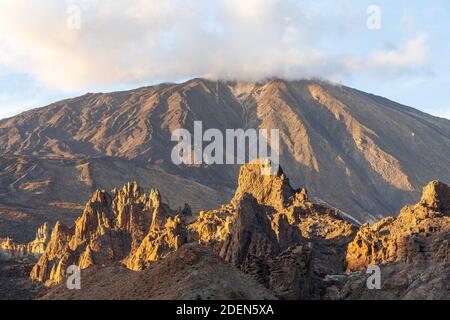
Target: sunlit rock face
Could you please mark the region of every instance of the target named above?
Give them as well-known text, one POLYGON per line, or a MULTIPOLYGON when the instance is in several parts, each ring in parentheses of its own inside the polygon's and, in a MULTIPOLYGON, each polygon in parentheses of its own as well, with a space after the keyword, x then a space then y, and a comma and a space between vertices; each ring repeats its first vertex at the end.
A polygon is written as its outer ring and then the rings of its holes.
POLYGON ((135 183, 127 184, 122 190, 115 190, 110 194, 103 191, 96 191, 88 202, 82 216, 75 223, 74 227, 68 228, 59 223, 55 227, 46 250, 32 271, 32 279, 43 282, 49 286, 62 282, 68 265, 75 264, 84 269, 97 265, 109 265, 119 262, 128 268, 137 271, 146 269, 156 261, 166 258, 186 243, 198 243, 208 246, 225 261, 250 274, 259 282, 276 291, 286 291, 285 296, 297 298, 310 293, 299 287, 306 282, 312 289, 316 283, 305 278, 314 270, 319 275, 323 272, 342 272, 344 267, 344 249, 355 231, 355 226, 343 219, 337 211, 313 203, 309 200, 305 189, 293 189, 281 168, 273 175, 262 174, 270 163, 258 160, 242 167, 236 192, 231 202, 216 210, 206 211, 193 215, 188 205, 181 211, 174 211, 161 201, 161 195, 156 189, 147 194, 135 183), (288 267, 291 260, 303 266, 303 271, 288 267), (286 275, 281 276, 279 269, 288 270, 286 275), (262 268, 268 272, 264 273, 258 272, 262 268), (295 285, 288 290, 284 287, 295 285), (311 261, 318 262, 313 267, 311 261))
POLYGON ((433 276, 434 270, 448 270, 450 224, 449 187, 435 180, 427 185, 418 204, 404 208, 397 218, 386 218, 375 224, 358 226, 349 221, 336 210, 311 202, 305 188, 293 189, 281 168, 270 176, 262 174, 270 163, 259 160, 241 167, 237 190, 231 201, 215 210, 192 213, 188 204, 183 209, 173 210, 163 202, 159 191, 153 189, 147 194, 134 182, 112 192, 96 191, 88 202, 82 215, 72 228, 56 223, 44 252, 30 274, 32 279, 50 286, 63 282, 68 265, 77 264, 83 269, 119 265, 135 271, 150 270, 156 262, 167 259, 188 244, 200 244, 227 263, 267 289, 278 299, 352 299, 376 297, 367 293, 365 272, 370 265, 377 264, 383 270, 388 289, 379 298, 428 297, 434 294, 431 286, 420 292, 415 286, 415 282, 407 283, 408 292, 401 291, 401 282, 396 272, 429 275, 437 286, 446 282, 445 278, 433 276))
POLYGON ((293 299, 320 297, 321 278, 324 274, 344 272, 345 263, 345 247, 355 234, 356 227, 343 219, 337 211, 315 204, 309 200, 306 189, 302 188, 296 190, 290 186, 289 180, 280 168, 276 174, 271 176, 262 174, 270 163, 261 160, 241 166, 237 190, 230 204, 215 212, 202 213, 201 218, 190 226, 199 232, 199 239, 221 239, 217 251, 223 259, 235 265, 275 292, 279 297, 293 299))
POLYGON ((49 242, 44 253, 35 266, 31 274, 32 279, 51 285, 59 283, 64 279, 67 267, 73 264, 77 265, 84 269, 96 265, 107 265, 121 261, 132 270, 140 270, 149 262, 163 257, 180 246, 185 241, 185 237, 179 236, 178 232, 184 216, 170 209, 166 204, 162 203, 159 191, 153 189, 147 194, 135 183, 129 183, 119 190, 113 190, 111 194, 100 190, 96 191, 86 205, 81 217, 76 220, 74 227, 69 228, 58 222, 54 228, 49 242))
POLYGON ((417 264, 424 263, 428 260, 437 261, 447 261, 450 257, 449 247, 450 233, 450 188, 441 182, 433 181, 424 187, 421 200, 416 205, 404 207, 397 218, 386 218, 371 226, 367 225, 362 226, 348 248, 347 257, 347 271, 363 270, 373 264, 387 264, 399 262, 413 263, 417 264))
POLYGON ((450 252, 449 248, 450 238, 450 188, 444 183, 437 181, 433 181, 424 187, 421 200, 415 205, 404 207, 397 218, 386 218, 371 226, 367 225, 361 226, 354 240, 349 244, 346 257, 347 269, 347 275, 333 276, 326 279, 327 286, 324 296, 327 299, 399 299, 424 300, 448 299, 450 279, 450 252), (367 267, 376 265, 379 269, 380 283, 380 290, 368 290, 367 285, 370 274, 366 274, 367 267))
POLYGON ((48 243, 50 238, 50 232, 47 222, 36 230, 36 235, 34 240, 28 243, 24 244, 16 243, 13 239, 9 238, 4 239, 0 239, 0 250, 4 258, 9 259, 34 258, 38 257, 43 254, 48 243))

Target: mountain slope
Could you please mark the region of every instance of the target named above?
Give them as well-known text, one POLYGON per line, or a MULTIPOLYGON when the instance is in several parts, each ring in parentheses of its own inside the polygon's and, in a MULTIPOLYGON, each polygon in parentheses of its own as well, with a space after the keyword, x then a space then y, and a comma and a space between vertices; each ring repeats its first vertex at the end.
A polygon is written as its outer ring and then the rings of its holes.
MULTIPOLYGON (((397 212, 404 204, 417 201, 421 186, 432 180, 450 181, 450 122, 357 90, 320 81, 287 81, 276 79, 258 83, 228 82, 215 82, 202 79, 195 79, 181 84, 164 84, 124 92, 91 94, 55 103, 47 107, 29 111, 15 117, 0 121, 0 163, 1 169, 0 202, 11 208, 25 205, 24 214, 34 216, 33 228, 47 220, 53 222, 60 218, 67 223, 73 220, 76 211, 66 206, 80 206, 89 193, 96 188, 107 188, 137 179, 144 185, 161 189, 172 206, 182 206, 184 202, 190 202, 195 210, 212 208, 229 200, 238 172, 238 166, 174 166, 169 158, 174 144, 170 139, 172 131, 177 128, 186 128, 193 132, 193 121, 202 121, 204 130, 211 128, 224 129, 251 128, 280 129, 280 154, 281 164, 295 186, 306 186, 313 197, 342 210, 360 221, 374 220, 379 217, 397 212), (198 197, 208 193, 211 197, 198 197)), ((0 216, 1 221, 10 221, 6 213, 0 216)))

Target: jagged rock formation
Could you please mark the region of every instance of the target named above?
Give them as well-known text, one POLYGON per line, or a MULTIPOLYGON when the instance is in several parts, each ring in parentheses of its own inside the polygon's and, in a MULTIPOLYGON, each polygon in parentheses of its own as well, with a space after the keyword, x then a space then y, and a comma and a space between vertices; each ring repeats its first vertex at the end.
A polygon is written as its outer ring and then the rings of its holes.
POLYGON ((132 272, 119 265, 108 267, 95 267, 82 271, 82 285, 81 290, 69 291, 64 286, 54 287, 40 299, 74 300, 95 299, 147 300, 151 299, 178 300, 271 300, 276 298, 271 292, 232 266, 227 264, 208 248, 197 244, 188 244, 183 246, 166 259, 157 261, 141 272, 132 272))
MULTIPOLYGON (((191 225, 190 229, 196 232, 201 239, 209 240, 214 239, 225 240, 224 235, 231 233, 232 222, 237 218, 244 221, 240 224, 234 224, 234 227, 245 224, 246 217, 257 220, 246 223, 252 227, 254 221, 257 225, 265 224, 268 220, 271 232, 276 236, 268 238, 275 238, 281 245, 283 249, 303 238, 310 238, 318 236, 328 239, 344 236, 351 236, 353 229, 353 225, 340 216, 339 212, 320 205, 315 204, 308 199, 307 191, 303 188, 295 190, 291 187, 288 179, 281 168, 277 174, 269 176, 261 174, 263 168, 269 164, 264 161, 258 161, 241 166, 237 190, 230 204, 224 206, 218 210, 202 212, 196 222, 191 225), (246 211, 252 212, 260 210, 261 213, 246 214, 246 211), (248 206, 252 207, 247 210, 248 206)), ((268 230, 267 226, 260 226, 268 230)))
POLYGON ((419 203, 414 206, 407 206, 401 210, 400 215, 396 218, 386 218, 372 226, 366 225, 362 226, 355 238, 349 246, 347 256, 348 271, 355 271, 362 270, 373 264, 409 263, 422 264, 429 260, 440 262, 449 261, 450 255, 449 247, 450 235, 450 188, 441 182, 433 181, 423 188, 423 195, 419 203))
POLYGON ((196 222, 189 226, 198 236, 199 241, 203 243, 215 242, 220 256, 237 266, 271 289, 279 297, 292 299, 309 298, 320 293, 322 284, 320 279, 326 274, 344 272, 345 246, 351 241, 356 229, 354 225, 344 220, 337 211, 313 203, 309 200, 306 189, 294 190, 282 170, 273 176, 261 175, 262 169, 270 163, 257 161, 243 166, 240 172, 238 187, 231 203, 216 211, 202 212, 196 222))
POLYGON ((214 81, 195 79, 179 84, 164 84, 123 92, 90 94, 62 101, 0 121, 0 235, 12 235, 18 242, 29 242, 27 236, 46 220, 52 225, 58 220, 70 225, 78 215, 88 197, 98 188, 108 190, 137 179, 142 186, 159 188, 166 200, 174 209, 188 202, 195 211, 212 209, 230 201, 240 166, 174 166, 171 160, 171 151, 175 144, 171 142, 171 132, 181 127, 192 131, 194 121, 202 121, 204 129, 216 128, 223 132, 227 129, 280 129, 280 157, 282 166, 296 188, 301 184, 308 188, 310 194, 350 214, 360 222, 375 221, 391 212, 396 212, 407 203, 413 203, 420 197, 420 188, 429 181, 438 178, 450 182, 450 121, 434 117, 385 99, 350 88, 322 81, 310 80, 289 81, 274 79, 255 83, 214 81))
POLYGON ((326 279, 327 287, 324 297, 330 299, 411 299, 415 300, 432 299, 448 299, 450 292, 450 253, 449 249, 450 233, 450 187, 438 181, 433 181, 423 188, 422 198, 416 205, 404 207, 397 218, 386 218, 372 226, 366 225, 361 226, 354 240, 349 244, 346 258, 348 275, 332 276, 326 279), (366 282, 368 276, 365 271, 369 265, 379 265, 381 272, 381 290, 368 290, 366 282))
POLYGON ((36 235, 34 240, 26 244, 20 244, 16 243, 10 238, 0 239, 0 256, 3 256, 9 259, 14 259, 28 257, 37 257, 42 254, 43 254, 48 243, 50 238, 50 233, 47 222, 36 230, 36 235))
MULTIPOLYGON (((241 167, 238 181, 238 185, 234 196, 231 202, 236 203, 238 202, 247 194, 251 195, 258 203, 270 205, 274 209, 278 211, 282 211, 292 203, 292 197, 296 192, 289 183, 289 179, 285 176, 281 167, 277 168, 277 172, 271 175, 272 165, 270 161, 261 159, 258 159, 248 164, 241 167)), ((299 194, 302 199, 300 200, 306 200, 306 190, 302 189, 299 194), (303 193, 305 196, 301 197, 303 193)))
POLYGON ((293 190, 282 170, 271 176, 262 175, 262 170, 271 164, 259 160, 241 167, 238 189, 231 202, 217 210, 200 212, 197 218, 193 216, 188 206, 176 213, 162 203, 160 193, 153 189, 148 196, 135 184, 129 184, 120 191, 115 190, 112 195, 101 191, 96 191, 86 206, 83 214, 76 222, 74 228, 68 229, 60 224, 56 225, 45 253, 33 269, 32 278, 50 285, 60 283, 64 278, 66 268, 71 264, 78 264, 82 269, 102 265, 110 265, 120 261, 127 268, 138 271, 151 267, 154 262, 165 258, 185 244, 194 242, 208 246, 225 260, 249 274, 260 283, 273 290, 276 295, 285 298, 301 298, 319 290, 321 278, 324 272, 344 272, 345 244, 351 240, 356 228, 339 216, 338 212, 310 202, 305 189, 293 190), (303 271, 289 264, 295 260, 297 265, 303 265, 303 271))
MULTIPOLYGON (((51 286, 64 281, 66 268, 72 264, 79 265, 87 278, 89 291, 69 293, 61 286, 53 291, 45 298, 105 298, 156 298, 160 297, 193 298, 184 290, 188 287, 200 297, 229 297, 216 293, 227 283, 203 282, 196 278, 198 273, 192 272, 195 290, 184 281, 178 286, 165 276, 159 275, 162 266, 177 273, 186 256, 196 256, 194 263, 202 266, 199 272, 203 273, 212 259, 221 259, 219 265, 227 262, 251 278, 249 286, 255 285, 254 281, 269 290, 274 297, 285 299, 390 299, 445 298, 448 290, 450 219, 450 187, 435 180, 427 185, 418 204, 405 207, 397 218, 386 218, 375 224, 358 227, 350 222, 337 211, 311 202, 305 189, 293 189, 282 169, 272 176, 261 174, 271 163, 259 160, 241 167, 238 186, 232 201, 216 210, 193 213, 188 205, 176 212, 162 202, 160 192, 152 189, 148 195, 135 183, 129 183, 120 190, 114 190, 111 195, 103 191, 96 191, 72 229, 58 223, 55 227, 45 251, 33 269, 31 278, 51 286), (143 292, 136 294, 126 290, 120 291, 118 285, 108 281, 98 272, 117 273, 131 283, 147 278, 162 277, 157 288, 148 281, 152 294, 145 296, 143 292), (382 269, 383 287, 381 291, 367 290, 365 269, 372 264, 378 264, 382 269), (103 285, 111 287, 111 296, 107 296, 99 290, 103 285), (136 274, 128 272, 124 268, 141 272, 136 274)), ((233 284, 230 294, 237 299, 249 296, 237 294, 233 284)), ((233 280, 240 276, 236 269, 229 269, 233 280)))
POLYGON ((136 250, 132 250, 124 262, 129 269, 136 270, 142 270, 148 267, 153 262, 166 257, 171 253, 177 250, 185 243, 187 238, 185 225, 182 216, 178 215, 175 218, 169 217, 163 227, 157 229, 152 225, 152 230, 144 239, 136 250))
POLYGON ((85 269, 94 265, 109 265, 122 260, 130 269, 141 270, 150 262, 164 257, 170 252, 176 249, 184 242, 184 238, 177 235, 178 227, 184 217, 171 209, 162 202, 159 190, 152 189, 148 195, 135 183, 129 183, 120 190, 114 189, 111 195, 105 191, 97 190, 88 202, 81 217, 75 223, 75 227, 69 228, 58 222, 54 228, 46 250, 33 269, 31 275, 33 280, 44 282, 48 285, 60 283, 64 278, 67 267, 73 264, 85 269))

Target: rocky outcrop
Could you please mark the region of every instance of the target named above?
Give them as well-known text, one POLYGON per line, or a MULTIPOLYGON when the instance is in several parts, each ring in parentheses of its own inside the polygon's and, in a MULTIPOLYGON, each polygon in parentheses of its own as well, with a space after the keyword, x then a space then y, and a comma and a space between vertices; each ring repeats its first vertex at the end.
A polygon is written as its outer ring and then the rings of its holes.
POLYGON ((226 263, 207 247, 196 244, 188 244, 183 246, 166 259, 157 261, 141 272, 133 272, 117 264, 109 267, 96 266, 82 271, 82 283, 81 290, 74 290, 70 291, 63 285, 51 289, 40 299, 73 300, 99 299, 116 300, 240 300, 272 300, 276 298, 271 292, 234 267, 226 263))
POLYGON ((450 216, 450 188, 445 184, 439 181, 432 181, 424 188, 422 193, 422 197, 420 201, 419 206, 426 208, 431 212, 437 212, 446 215, 450 216))
POLYGON ((279 297, 290 299, 300 299, 320 296, 323 289, 322 280, 324 274, 344 272, 346 246, 353 238, 357 228, 338 214, 339 212, 311 202, 305 189, 293 189, 281 168, 273 175, 265 175, 271 163, 259 160, 245 165, 241 169, 237 189, 231 203, 215 211, 201 212, 198 219, 189 227, 193 237, 202 243, 212 243, 221 257, 253 276, 256 280, 272 290, 279 297))
POLYGON ((152 226, 152 231, 147 235, 136 250, 131 250, 129 255, 124 261, 124 263, 129 269, 138 271, 146 268, 153 262, 167 257, 171 253, 179 249, 187 240, 187 233, 184 221, 182 216, 179 215, 174 218, 170 216, 162 227, 155 230, 152 226))
POLYGON ((31 258, 35 258, 39 256, 44 253, 45 249, 50 238, 48 224, 46 223, 37 229, 36 235, 34 240, 26 244, 20 244, 16 243, 10 238, 0 239, 0 254, 8 259, 15 259, 31 257, 31 258))
POLYGON ((36 280, 45 283, 60 283, 65 275, 66 268, 72 263, 73 258, 69 249, 69 243, 71 236, 71 230, 65 226, 58 222, 54 227, 48 244, 44 253, 42 254, 37 263, 33 268, 31 274, 32 280, 36 280))
POLYGON ((379 290, 369 290, 367 286, 367 281, 370 275, 363 272, 356 272, 348 274, 328 276, 325 280, 327 287, 324 295, 324 299, 338 300, 448 300, 450 289, 450 263, 436 263, 429 261, 420 265, 413 265, 406 263, 399 263, 380 266, 381 278, 381 286, 379 290))
MULTIPOLYGON (((109 265, 120 262, 128 268, 137 271, 146 269, 156 261, 166 258, 184 244, 194 242, 207 245, 226 261, 247 272, 257 274, 259 268, 265 268, 270 271, 266 278, 255 278, 264 284, 280 282, 275 280, 279 263, 289 252, 302 252, 293 260, 306 259, 303 264, 309 267, 309 260, 314 259, 321 250, 317 249, 314 255, 308 250, 299 248, 321 247, 330 245, 342 248, 350 241, 355 229, 353 225, 339 216, 338 212, 311 202, 305 189, 294 190, 280 168, 274 175, 266 175, 265 170, 270 169, 270 163, 258 160, 242 167, 237 190, 231 202, 214 211, 203 211, 194 217, 188 205, 176 212, 162 202, 161 195, 156 189, 147 194, 135 183, 129 183, 120 190, 114 190, 111 194, 100 190, 96 191, 88 202, 81 217, 76 221, 74 227, 68 228, 59 223, 55 226, 49 243, 44 253, 34 268, 31 275, 32 279, 53 285, 61 282, 69 265, 74 264, 84 269, 94 266, 109 265), (257 264, 264 260, 267 266, 257 264)), ((344 264, 343 250, 337 249, 333 251, 337 271, 342 271, 344 264)), ((309 268, 303 273, 292 270, 294 278, 312 272, 309 268)), ((299 286, 301 281, 293 283, 288 282, 284 285, 299 286)), ((298 292, 299 288, 293 288, 291 292, 298 292)))
POLYGON ((450 187, 440 182, 434 181, 424 187, 422 197, 418 204, 404 207, 397 218, 388 217, 371 226, 365 225, 360 228, 355 238, 349 246, 346 259, 348 271, 365 270, 369 265, 378 264, 382 265, 395 263, 422 264, 428 261, 448 261, 450 257, 449 245, 450 237, 450 187))
POLYGON ((354 240, 349 244, 346 257, 347 267, 347 274, 327 276, 325 280, 326 286, 324 297, 328 299, 406 299, 410 300, 437 299, 448 299, 449 292, 450 256, 449 246, 450 236, 450 188, 445 184, 438 181, 433 181, 423 188, 422 199, 415 205, 403 207, 397 218, 388 217, 373 225, 362 225, 354 240), (376 264, 380 270, 380 277, 381 287, 377 290, 368 290, 367 285, 367 280, 370 274, 366 274, 367 267, 376 264))
POLYGON ((291 186, 281 167, 275 167, 269 160, 261 159, 257 159, 249 163, 242 166, 240 170, 238 181, 238 185, 233 198, 231 202, 235 204, 240 201, 241 198, 248 194, 255 198, 258 203, 269 205, 274 209, 278 211, 282 211, 293 202, 291 197, 296 193, 291 186))
MULTIPOLYGON (((51 286, 63 282, 66 268, 73 263, 84 269, 118 272, 134 282, 134 276, 123 268, 142 272, 143 278, 161 265, 180 268, 171 264, 180 263, 180 256, 192 256, 195 264, 211 255, 246 274, 255 282, 269 290, 275 297, 283 299, 369 299, 390 298, 394 299, 443 298, 448 278, 434 273, 439 270, 447 273, 449 266, 450 214, 448 185, 435 181, 427 185, 418 204, 404 207, 397 218, 386 218, 373 225, 356 226, 338 211, 312 202, 306 190, 292 188, 281 168, 273 175, 264 175, 270 163, 259 160, 242 166, 236 192, 231 202, 217 209, 193 214, 188 205, 176 211, 164 203, 158 190, 152 190, 147 194, 134 182, 110 193, 97 190, 88 202, 82 215, 71 229, 57 223, 44 252, 32 271, 31 278, 51 286), (383 275, 383 291, 373 292, 367 289, 365 272, 368 265, 379 264, 383 275), (208 254, 198 254, 198 244, 208 248, 208 254)), ((211 284, 202 282, 200 297, 213 296, 211 284)), ((86 271, 89 279, 107 281, 92 271, 86 271)), ((61 287, 48 297, 66 296, 61 287)), ((187 298, 186 292, 177 291, 175 296, 187 298)), ((97 290, 98 285, 92 282, 89 286, 97 290)), ((154 291, 157 298, 162 289, 154 291)), ((72 297, 79 298, 77 294, 67 294, 72 297)))
POLYGON ((31 275, 32 279, 51 285, 59 283, 64 279, 67 267, 73 264, 85 269, 95 265, 109 265, 122 260, 130 269, 139 270, 147 266, 149 262, 162 258, 170 252, 177 249, 186 240, 180 233, 181 215, 171 209, 162 202, 159 190, 151 190, 149 194, 145 193, 136 183, 129 183, 120 190, 113 190, 111 194, 101 190, 97 190, 88 202, 81 217, 76 221, 74 227, 69 228, 57 222, 45 251, 33 269, 31 275))
POLYGON ((263 207, 249 194, 245 194, 240 200, 236 209, 235 218, 227 236, 222 244, 219 254, 227 261, 237 266, 240 266, 249 259, 254 256, 259 257, 268 257, 276 255, 281 251, 277 236, 271 225, 271 221, 263 207))

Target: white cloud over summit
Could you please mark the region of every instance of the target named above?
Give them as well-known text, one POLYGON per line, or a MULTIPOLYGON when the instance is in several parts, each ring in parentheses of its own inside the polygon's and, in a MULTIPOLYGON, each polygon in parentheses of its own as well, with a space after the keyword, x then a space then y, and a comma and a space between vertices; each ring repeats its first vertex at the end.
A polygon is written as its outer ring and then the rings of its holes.
MULTIPOLYGON (((41 0, 38 4, 25 0, 1 0, 0 5, 0 67, 30 74, 51 87, 68 90, 84 90, 92 86, 106 86, 123 83, 137 83, 143 81, 169 81, 198 76, 218 78, 256 79, 272 76, 291 78, 306 77, 319 77, 338 79, 356 72, 383 72, 387 69, 402 72, 427 63, 427 39, 425 34, 419 34, 396 47, 367 53, 353 52, 351 47, 345 54, 330 52, 326 44, 330 41, 324 17, 312 17, 304 12, 301 6, 304 1, 279 0, 221 0, 217 1, 203 0, 91 0, 77 1, 41 0), (73 31, 67 27, 68 18, 73 18, 74 11, 67 12, 71 5, 81 8, 81 28, 73 31)), ((365 26, 365 11, 361 11, 362 22, 365 26)))

